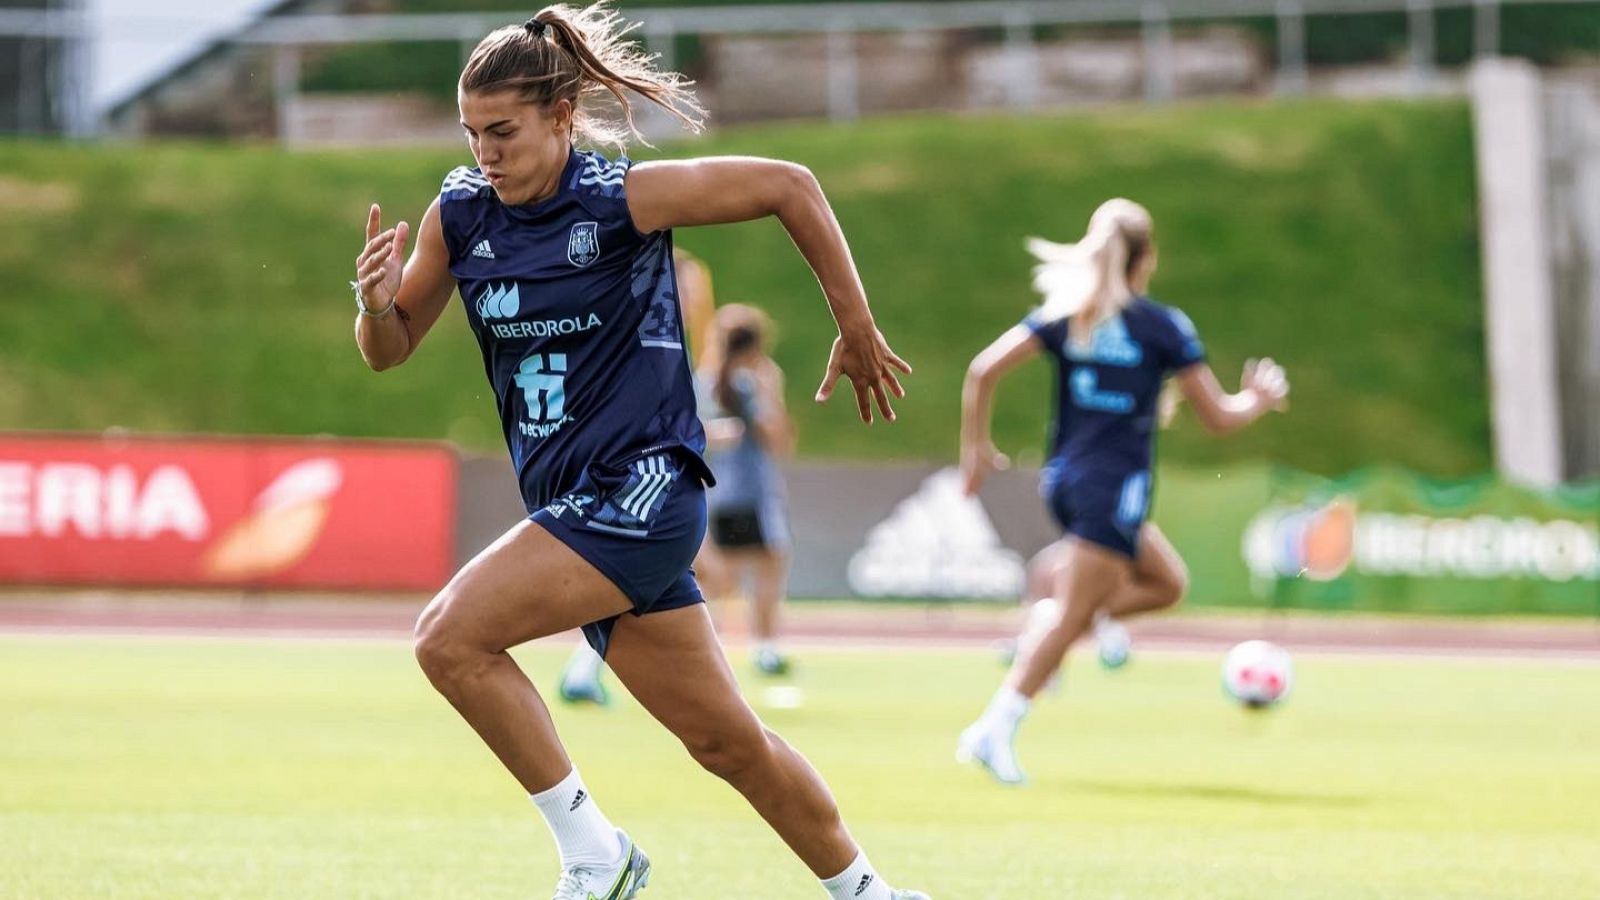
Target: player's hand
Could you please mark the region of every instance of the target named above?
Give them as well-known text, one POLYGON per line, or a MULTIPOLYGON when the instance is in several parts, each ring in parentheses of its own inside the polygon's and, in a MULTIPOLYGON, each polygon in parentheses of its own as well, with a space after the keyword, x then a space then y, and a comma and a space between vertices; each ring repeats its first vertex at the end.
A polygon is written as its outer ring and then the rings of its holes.
POLYGON ((769 358, 762 358, 751 369, 760 398, 766 403, 781 402, 784 390, 784 378, 783 374, 774 361, 769 358))
POLYGON ((995 472, 1008 470, 1010 466, 1010 459, 998 450, 992 442, 986 441, 980 444, 963 443, 960 462, 964 493, 970 496, 977 494, 988 477, 995 472))
POLYGON ((369 212, 366 229, 367 243, 356 261, 357 280, 361 297, 370 312, 379 312, 389 307, 398 292, 402 277, 405 245, 409 234, 409 225, 402 220, 395 228, 381 230, 381 209, 374 203, 369 212))
POLYGON ((898 399, 906 395, 894 370, 910 375, 912 368, 891 350, 880 331, 870 326, 862 329, 850 329, 848 334, 842 331, 833 343, 824 379, 815 396, 816 403, 825 402, 832 394, 841 375, 849 379, 856 395, 858 411, 863 423, 872 424, 874 399, 882 417, 893 422, 896 417, 888 398, 891 393, 898 399))
POLYGON ((1270 358, 1265 358, 1260 360, 1252 359, 1246 362, 1241 379, 1241 390, 1254 392, 1259 398, 1263 408, 1269 410, 1286 411, 1288 407, 1289 384, 1284 369, 1270 358))

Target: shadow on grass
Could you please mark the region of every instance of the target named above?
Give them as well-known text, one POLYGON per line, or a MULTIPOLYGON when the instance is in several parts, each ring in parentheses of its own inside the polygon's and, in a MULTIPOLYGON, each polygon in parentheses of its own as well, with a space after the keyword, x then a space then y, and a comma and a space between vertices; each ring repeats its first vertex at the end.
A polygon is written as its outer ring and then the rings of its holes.
POLYGON ((1274 805, 1337 808, 1354 808, 1370 805, 1373 798, 1357 795, 1321 794, 1267 790, 1232 785, 1128 783, 1071 780, 1064 783, 1068 788, 1085 792, 1110 796, 1171 799, 1176 798, 1274 805))

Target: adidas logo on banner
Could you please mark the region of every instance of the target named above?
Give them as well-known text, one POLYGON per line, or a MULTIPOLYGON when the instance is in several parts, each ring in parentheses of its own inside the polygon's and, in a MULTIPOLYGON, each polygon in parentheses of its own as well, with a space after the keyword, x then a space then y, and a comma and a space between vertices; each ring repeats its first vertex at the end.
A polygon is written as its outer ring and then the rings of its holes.
POLYGON ((939 597, 1015 597, 1022 592, 1026 573, 1021 555, 1003 545, 979 499, 964 495, 959 470, 949 467, 926 478, 915 494, 901 501, 884 521, 870 529, 864 546, 852 556, 846 573, 852 590, 862 596, 939 597))
POLYGON ((476 245, 471 252, 473 256, 489 259, 496 259, 495 255, 488 240, 483 240, 476 245))
POLYGON ((569 812, 575 812, 584 802, 587 798, 586 792, 580 789, 577 793, 569 809, 569 812))

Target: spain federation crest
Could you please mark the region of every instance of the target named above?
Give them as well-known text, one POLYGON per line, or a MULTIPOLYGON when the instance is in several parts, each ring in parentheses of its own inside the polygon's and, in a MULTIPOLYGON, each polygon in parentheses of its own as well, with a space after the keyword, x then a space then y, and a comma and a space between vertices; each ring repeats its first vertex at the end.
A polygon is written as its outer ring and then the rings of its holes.
POLYGON ((598 240, 598 226, 595 221, 575 223, 570 231, 568 247, 568 259, 575 267, 586 267, 601 255, 598 240))

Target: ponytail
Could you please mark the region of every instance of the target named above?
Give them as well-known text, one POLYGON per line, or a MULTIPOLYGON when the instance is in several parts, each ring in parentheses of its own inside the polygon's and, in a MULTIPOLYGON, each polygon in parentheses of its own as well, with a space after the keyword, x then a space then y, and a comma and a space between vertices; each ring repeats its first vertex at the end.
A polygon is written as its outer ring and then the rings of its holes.
POLYGON ((655 66, 657 58, 626 38, 638 25, 627 23, 603 1, 584 8, 561 5, 547 6, 522 25, 501 27, 483 39, 472 53, 460 77, 459 88, 464 94, 516 90, 524 102, 545 106, 566 98, 573 106, 573 137, 586 143, 625 149, 629 138, 645 141, 636 126, 630 91, 665 109, 693 132, 702 129, 705 111, 689 89, 693 83, 678 73, 658 71, 655 66), (621 112, 621 122, 596 114, 587 100, 613 100, 621 112))
POLYGON ((1132 201, 1117 199, 1105 202, 1095 212, 1085 237, 1075 244, 1059 244, 1035 237, 1027 239, 1027 248, 1039 261, 1033 271, 1033 287, 1044 297, 1038 315, 1048 322, 1068 319, 1072 343, 1082 347, 1088 344, 1095 326, 1119 313, 1134 297, 1128 279, 1151 247, 1153 227, 1147 210, 1132 201))

